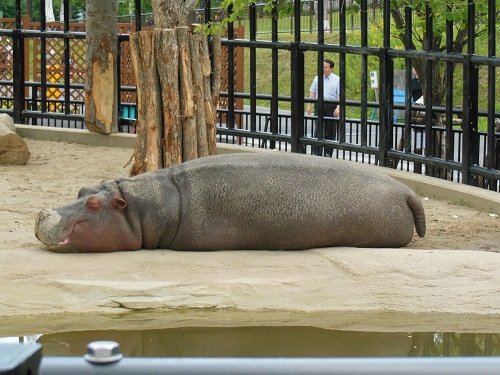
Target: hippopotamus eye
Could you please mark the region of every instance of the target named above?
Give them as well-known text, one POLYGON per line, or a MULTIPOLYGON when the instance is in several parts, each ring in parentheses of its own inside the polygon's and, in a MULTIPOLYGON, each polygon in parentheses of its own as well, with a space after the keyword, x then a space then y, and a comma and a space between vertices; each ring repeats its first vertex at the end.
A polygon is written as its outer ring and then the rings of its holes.
POLYGON ((95 196, 90 196, 86 202, 86 207, 89 211, 94 212, 98 212, 101 208, 102 207, 102 203, 100 199, 99 198, 95 196))

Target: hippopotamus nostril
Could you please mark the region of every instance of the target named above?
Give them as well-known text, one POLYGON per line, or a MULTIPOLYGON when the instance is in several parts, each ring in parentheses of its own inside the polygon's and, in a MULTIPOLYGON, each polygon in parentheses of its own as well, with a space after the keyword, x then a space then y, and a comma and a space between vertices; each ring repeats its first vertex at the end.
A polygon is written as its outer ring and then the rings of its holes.
POLYGON ((61 219, 60 215, 56 211, 49 209, 45 209, 40 211, 36 219, 35 224, 35 236, 42 242, 47 245, 52 244, 59 242, 56 238, 57 238, 57 230, 56 230, 61 219))

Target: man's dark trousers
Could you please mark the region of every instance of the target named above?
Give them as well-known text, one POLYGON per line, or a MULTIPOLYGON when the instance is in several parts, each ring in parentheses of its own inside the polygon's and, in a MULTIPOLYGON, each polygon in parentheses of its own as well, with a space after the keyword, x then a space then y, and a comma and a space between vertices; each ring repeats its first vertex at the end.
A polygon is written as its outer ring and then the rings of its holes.
MULTIPOLYGON (((337 136, 337 130, 339 123, 337 119, 332 119, 335 110, 337 105, 335 104, 329 104, 325 103, 323 106, 324 130, 322 138, 326 140, 336 140, 337 136)), ((333 149, 325 147, 323 152, 323 147, 312 146, 312 153, 315 155, 322 155, 324 151, 324 156, 332 156, 333 149)), ((315 123, 314 136, 319 139, 319 121, 317 119, 315 123)), ((317 106, 315 106, 315 110, 314 113, 316 117, 318 113, 317 106)))

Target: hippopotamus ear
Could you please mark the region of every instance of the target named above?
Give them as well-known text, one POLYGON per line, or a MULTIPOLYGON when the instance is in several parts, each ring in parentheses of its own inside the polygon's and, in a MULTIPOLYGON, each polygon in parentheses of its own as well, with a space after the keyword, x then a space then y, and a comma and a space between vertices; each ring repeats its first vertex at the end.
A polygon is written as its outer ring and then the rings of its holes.
POLYGON ((118 194, 116 194, 113 201, 115 207, 119 209, 125 209, 127 206, 127 202, 118 194))

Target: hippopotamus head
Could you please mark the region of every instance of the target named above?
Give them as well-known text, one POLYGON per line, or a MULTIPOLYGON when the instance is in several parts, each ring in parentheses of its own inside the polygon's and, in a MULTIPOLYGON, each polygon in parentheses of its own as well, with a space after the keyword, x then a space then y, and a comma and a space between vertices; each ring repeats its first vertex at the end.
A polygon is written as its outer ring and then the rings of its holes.
POLYGON ((141 240, 132 234, 126 215, 127 203, 120 191, 116 182, 102 184, 95 187, 80 189, 76 202, 54 209, 44 209, 38 215, 35 225, 35 236, 52 250, 62 252, 84 251, 103 252, 122 250, 134 250, 140 248, 141 240))

